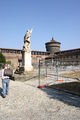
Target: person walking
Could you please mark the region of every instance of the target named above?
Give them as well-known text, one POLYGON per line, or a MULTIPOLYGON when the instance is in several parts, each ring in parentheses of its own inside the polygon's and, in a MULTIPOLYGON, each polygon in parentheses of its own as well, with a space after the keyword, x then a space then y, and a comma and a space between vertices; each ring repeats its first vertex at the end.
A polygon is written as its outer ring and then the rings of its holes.
POLYGON ((9 76, 4 76, 4 70, 8 69, 9 67, 9 65, 7 64, 5 64, 3 69, 2 70, 2 97, 5 98, 6 96, 7 94, 8 96, 9 89, 9 85, 10 81, 9 76))

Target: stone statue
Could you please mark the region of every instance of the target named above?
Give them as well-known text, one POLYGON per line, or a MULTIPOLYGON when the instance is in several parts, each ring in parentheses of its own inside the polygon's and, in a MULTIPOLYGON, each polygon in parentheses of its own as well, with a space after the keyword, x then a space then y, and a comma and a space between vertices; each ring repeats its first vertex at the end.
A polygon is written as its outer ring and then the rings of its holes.
POLYGON ((26 39, 30 38, 31 37, 32 29, 30 31, 28 28, 26 35, 25 34, 26 39))
POLYGON ((24 72, 28 71, 28 72, 33 70, 33 67, 31 61, 31 52, 30 43, 31 43, 30 39, 32 31, 32 28, 31 30, 27 30, 27 31, 24 37, 24 43, 22 55, 22 64, 24 68, 24 72))
POLYGON ((30 30, 28 29, 24 37, 24 50, 28 52, 30 52, 30 39, 32 31, 32 29, 30 30))

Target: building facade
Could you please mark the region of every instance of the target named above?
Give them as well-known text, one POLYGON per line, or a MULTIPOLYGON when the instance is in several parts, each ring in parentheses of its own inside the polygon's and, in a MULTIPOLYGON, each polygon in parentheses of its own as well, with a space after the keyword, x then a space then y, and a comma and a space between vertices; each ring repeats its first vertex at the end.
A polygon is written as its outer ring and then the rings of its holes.
POLYGON ((46 57, 47 60, 51 60, 52 62, 52 60, 61 62, 62 64, 66 65, 70 65, 75 64, 76 65, 80 65, 80 48, 69 50, 60 51, 60 44, 62 43, 55 41, 52 37, 52 41, 51 39, 50 42, 45 43, 46 47, 46 51, 50 53, 48 57, 46 57))
MULTIPOLYGON (((2 48, 0 48, 0 52, 5 56, 7 62, 12 63, 10 64, 16 68, 19 66, 21 66, 22 58, 22 50, 16 49, 2 48)), ((39 60, 41 59, 45 59, 48 55, 48 53, 43 51, 31 51, 32 65, 36 66, 34 65, 38 64, 39 60)))
MULTIPOLYGON (((69 63, 69 64, 73 62, 76 64, 80 64, 80 48, 76 49, 61 51, 60 50, 60 45, 61 43, 56 41, 52 38, 50 41, 50 42, 45 43, 46 50, 45 52, 43 51, 31 51, 32 65, 34 66, 38 65, 39 61, 40 60, 51 59, 60 61, 64 63, 65 61, 65 63, 69 63)), ((22 50, 16 49, 0 48, 0 52, 5 56, 6 60, 7 61, 11 63, 11 65, 12 65, 16 68, 19 66, 21 66, 22 58, 22 50)))
POLYGON ((67 65, 71 65, 75 64, 76 65, 80 65, 80 48, 75 49, 68 50, 57 52, 55 53, 53 58, 56 60, 57 60, 67 65))

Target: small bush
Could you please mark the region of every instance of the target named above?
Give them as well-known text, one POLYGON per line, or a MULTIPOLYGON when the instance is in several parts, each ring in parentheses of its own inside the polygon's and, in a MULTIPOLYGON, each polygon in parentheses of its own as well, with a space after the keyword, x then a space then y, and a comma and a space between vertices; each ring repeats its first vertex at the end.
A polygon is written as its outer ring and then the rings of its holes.
POLYGON ((6 60, 3 54, 0 52, 0 63, 4 63, 5 65, 6 61, 6 60))
POLYGON ((0 70, 6 62, 6 60, 3 54, 0 52, 0 70))

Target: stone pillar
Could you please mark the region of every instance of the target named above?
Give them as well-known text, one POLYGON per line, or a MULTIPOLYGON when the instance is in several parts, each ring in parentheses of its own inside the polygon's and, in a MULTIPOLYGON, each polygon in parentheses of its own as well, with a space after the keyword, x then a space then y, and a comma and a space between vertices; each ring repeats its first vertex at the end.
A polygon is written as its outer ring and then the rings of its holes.
POLYGON ((22 63, 24 68, 24 72, 28 72, 33 70, 33 67, 31 61, 31 52, 30 43, 30 39, 32 31, 33 30, 28 30, 24 37, 24 43, 22 57, 22 63))

